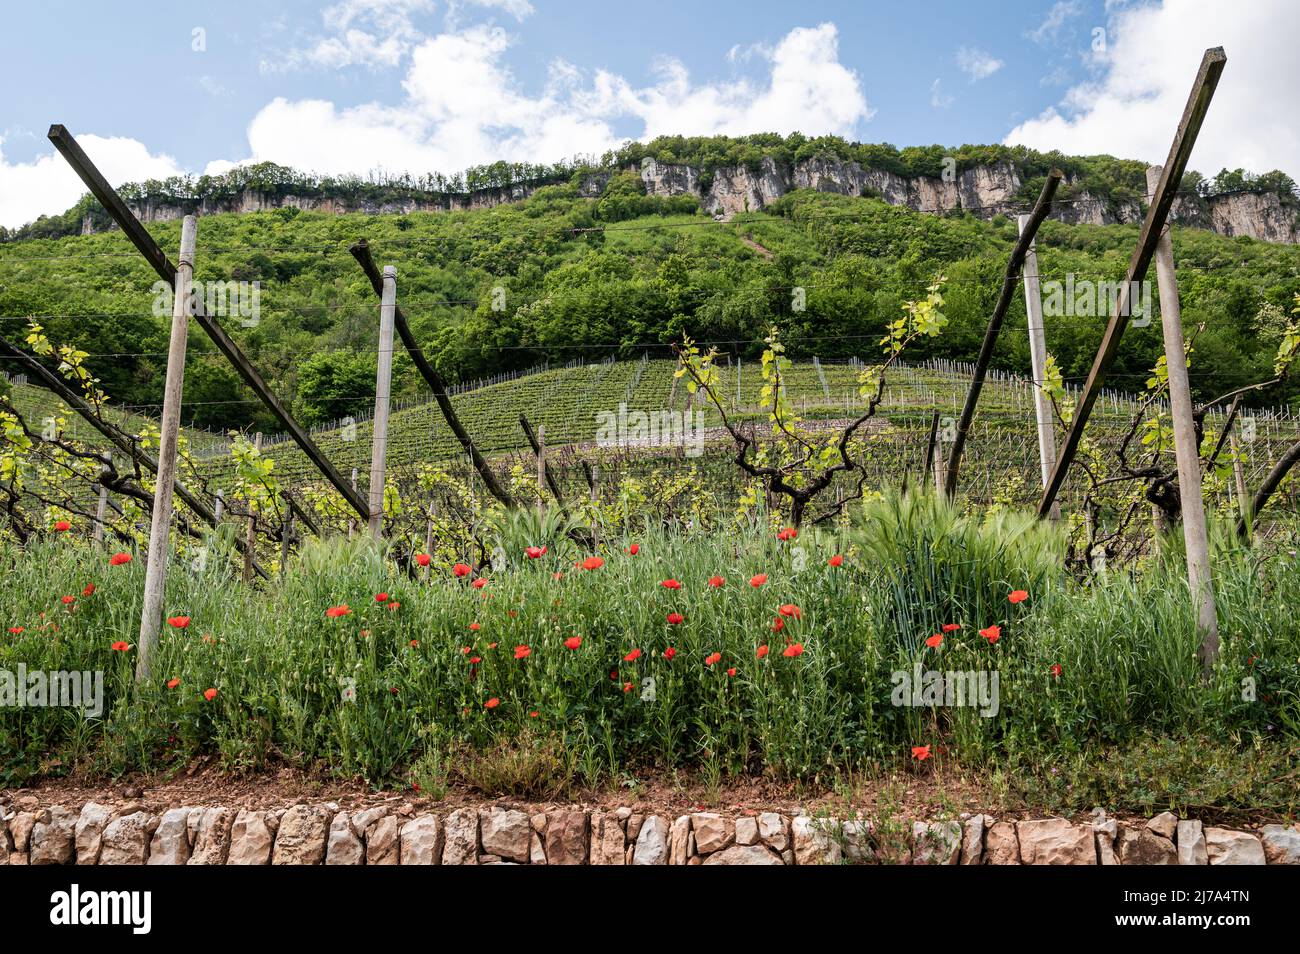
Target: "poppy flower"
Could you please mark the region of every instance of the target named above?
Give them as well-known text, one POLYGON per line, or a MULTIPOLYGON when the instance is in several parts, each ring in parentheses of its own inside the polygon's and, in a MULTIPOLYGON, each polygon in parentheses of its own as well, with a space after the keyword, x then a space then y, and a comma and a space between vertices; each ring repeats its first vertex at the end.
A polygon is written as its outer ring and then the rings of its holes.
POLYGON ((675 656, 677 652, 676 648, 669 646, 663 653, 664 658, 668 660, 672 660, 675 656))
POLYGON ((477 622, 473 622, 469 625, 469 629, 476 632, 481 629, 481 624, 477 622))
POLYGON ((562 579, 564 575, 563 571, 558 571, 553 574, 553 579, 557 581, 562 579))
POLYGON ((374 596, 375 601, 381 603, 387 602, 389 598, 389 594, 385 592, 381 592, 374 596))
POLYGON ((782 616, 791 617, 797 620, 801 620, 802 616, 801 608, 794 604, 784 604, 779 607, 779 611, 782 616))
POLYGON ((642 651, 638 648, 634 648, 623 657, 623 661, 628 662, 635 661, 641 657, 642 651))
POLYGON ((545 546, 540 547, 534 546, 528 546, 525 550, 526 556, 530 559, 537 559, 546 554, 548 548, 545 546))
POLYGON ((419 641, 416 639, 411 639, 408 644, 413 648, 417 648, 419 645, 419 641))
POLYGON ((639 544, 633 543, 627 548, 627 553, 634 556, 639 553, 639 544))
POLYGON ((993 624, 986 628, 979 631, 979 635, 987 639, 990 645, 995 644, 1001 636, 1001 629, 999 625, 993 624))
POLYGON ((782 655, 788 658, 793 658, 802 655, 804 651, 804 646, 800 643, 794 643, 784 648, 782 655))
POLYGON ((117 641, 111 644, 111 650, 119 652, 124 652, 128 651, 132 648, 129 643, 122 641, 117 641))
POLYGON ((65 595, 61 597, 61 602, 65 605, 72 605, 75 601, 76 597, 69 595, 65 595))
POLYGON ((667 614, 666 619, 669 624, 676 625, 682 623, 684 620, 684 616, 675 612, 667 614))
POLYGON ((20 634, 25 631, 25 627, 21 626, 11 626, 8 630, 10 634, 14 634, 15 635, 20 634))
POLYGON ((633 682, 625 682, 623 686, 623 691, 625 694, 631 691, 633 687, 633 682))
POLYGON ((677 579, 669 579, 661 581, 661 587, 672 590, 680 590, 682 585, 677 579))
POLYGON ((570 650, 577 650, 582 644, 582 636, 572 636, 565 640, 564 647, 570 650))
POLYGON ((206 689, 203 694, 204 698, 208 701, 215 699, 218 694, 218 690, 215 688, 206 689))
POLYGON ((420 553, 415 555, 415 561, 419 567, 428 567, 431 562, 430 554, 420 553))
POLYGON ((756 658, 761 659, 765 658, 769 653, 769 645, 764 644, 759 646, 756 652, 756 658))
POLYGON ((714 575, 707 580, 707 585, 713 588, 722 588, 725 584, 725 579, 719 575, 714 575))
POLYGON ((517 645, 514 650, 514 658, 518 660, 524 659, 531 655, 531 648, 527 645, 517 645))
POLYGON ((395 612, 401 607, 401 603, 395 600, 387 604, 387 610, 395 612))
POLYGON ((65 520, 60 520, 55 523, 54 530, 58 532, 66 532, 71 530, 71 523, 65 520))
POLYGON ((488 579, 480 577, 474 580, 473 580, 471 585, 476 589, 481 589, 487 585, 488 579))
POLYGON ((597 556, 592 556, 583 560, 580 567, 585 570, 595 570, 601 568, 604 564, 604 559, 597 556))
POLYGON ((783 542, 797 538, 798 532, 794 527, 786 527, 777 533, 777 539, 783 542))
POLYGON ((947 623, 942 626, 942 631, 945 633, 955 632, 961 629, 960 624, 952 623, 947 623))
POLYGON ((178 678, 171 678, 166 684, 167 688, 172 689, 177 688, 180 684, 181 680, 178 678))
POLYGON ((491 697, 484 704, 485 708, 490 710, 496 708, 500 703, 499 697, 491 697))
POLYGON ((534 711, 530 711, 529 716, 531 718, 538 718, 540 713, 536 710, 532 710, 534 711))
POLYGON ((131 562, 132 558, 131 554, 123 552, 119 552, 112 555, 109 562, 111 566, 119 566, 131 562))
POLYGON ((784 619, 778 616, 774 618, 770 629, 774 632, 780 632, 784 629, 785 623, 784 619))
POLYGON ((721 652, 715 652, 705 657, 704 663, 708 666, 712 666, 722 659, 721 652))
POLYGON ((766 583, 768 579, 767 574, 757 574, 749 579, 749 586, 756 588, 760 587, 766 583))
POLYGON ((927 744, 923 746, 913 746, 911 750, 912 757, 919 761, 923 761, 931 756, 931 746, 927 744))
POLYGON ((926 645, 931 648, 938 648, 942 643, 944 638, 942 634, 934 634, 925 640, 926 645))
POLYGON ((88 585, 83 589, 82 594, 83 597, 90 597, 95 591, 95 585, 92 583, 88 585))
POLYGON ((1053 664, 1050 668, 1050 674, 1055 678, 1059 678, 1063 672, 1063 668, 1061 664, 1053 664))
POLYGON ((331 607, 326 610, 326 616, 329 618, 339 618, 350 614, 351 610, 348 604, 339 604, 341 605, 331 607))
POLYGON ((453 565, 452 570, 453 574, 458 578, 462 578, 469 575, 472 571, 472 567, 463 563, 457 563, 453 565))
POLYGON ((829 566, 837 568, 843 566, 844 559, 842 555, 836 554, 829 558, 828 563, 829 566))
POLYGON ((189 626, 191 619, 189 616, 175 616, 167 618, 168 624, 174 628, 183 629, 189 626))
POLYGON ((1029 595, 1027 591, 1021 590, 1014 590, 1009 594, 1008 599, 1011 604, 1018 604, 1028 599, 1029 595))

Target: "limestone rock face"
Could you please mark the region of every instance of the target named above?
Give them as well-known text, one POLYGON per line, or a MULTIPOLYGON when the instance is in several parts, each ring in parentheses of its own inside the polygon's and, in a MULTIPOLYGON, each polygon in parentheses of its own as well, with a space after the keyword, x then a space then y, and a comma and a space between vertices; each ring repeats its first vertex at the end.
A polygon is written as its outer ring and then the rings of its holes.
POLYGON ((1266 825, 1260 831, 1260 837, 1267 863, 1271 865, 1300 865, 1300 826, 1266 825))
POLYGON ((792 834, 794 857, 798 865, 840 864, 842 858, 842 849, 837 836, 836 825, 828 820, 817 819, 804 815, 794 817, 792 824, 792 834))
POLYGON ((152 837, 147 864, 152 865, 182 865, 187 864, 191 856, 192 845, 190 827, 190 815, 193 810, 189 808, 176 808, 164 812, 152 837))
POLYGON ((1214 865, 1263 865, 1268 863, 1261 840, 1248 833, 1218 828, 1205 828, 1205 835, 1209 864, 1214 865))
POLYGON ((360 865, 365 863, 365 846, 363 841, 354 830, 349 812, 339 812, 332 819, 328 833, 325 864, 330 866, 347 865, 360 865))
POLYGON ((442 865, 472 865, 478 863, 478 812, 471 808, 462 808, 454 811, 447 816, 444 825, 444 843, 442 865))
POLYGON ((328 813, 317 807, 305 805, 295 805, 288 810, 280 820, 275 839, 271 862, 274 865, 319 865, 325 861, 330 820, 328 813))
POLYGON ((1041 820, 1022 821, 1016 823, 1016 832, 1019 843, 1021 864, 1029 865, 1044 865, 1096 864, 1097 859, 1094 835, 1090 826, 1077 826, 1064 819, 1056 818, 1041 820))
POLYGON ((699 854, 706 855, 728 846, 734 839, 735 829, 733 820, 714 812, 702 812, 691 815, 691 824, 695 839, 696 848, 699 854))
POLYGON ((142 810, 128 815, 114 819, 104 829, 101 841, 99 865, 142 865, 146 862, 151 836, 157 821, 142 810))
POLYGON ((644 819, 637 837, 632 859, 633 865, 667 865, 669 860, 669 825, 666 819, 655 814, 644 819))
POLYGON ((691 819, 689 815, 683 815, 675 819, 670 828, 669 837, 669 865, 684 865, 688 862, 689 852, 691 819))
POLYGON ((616 815, 598 812, 593 812, 590 817, 590 826, 589 863, 595 865, 625 865, 625 834, 616 815))
POLYGON ((436 865, 441 863, 444 847, 442 830, 438 817, 434 815, 423 815, 406 822, 402 827, 399 834, 400 848, 400 863, 404 865, 436 865))
POLYGON ((1202 823, 1195 820, 1188 820, 1178 822, 1176 837, 1176 843, 1179 865, 1203 865, 1208 863, 1208 856, 1202 823))
POLYGON ((703 865, 757 865, 780 866, 784 864, 780 856, 768 848, 761 845, 741 845, 737 844, 712 854, 704 860, 703 865))
POLYGON ((758 843, 759 839, 758 821, 755 817, 743 816, 735 819, 735 840, 738 845, 752 845, 758 843))
POLYGON ((544 845, 548 865, 580 865, 585 863, 588 856, 589 834, 589 823, 587 813, 579 811, 560 811, 549 814, 544 845))
POLYGON ((270 865, 274 838, 267 812, 239 810, 232 824, 229 849, 226 863, 232 865, 270 865))
POLYGON ((522 811, 493 808, 480 814, 479 820, 481 841, 484 851, 521 864, 529 861, 531 827, 528 815, 522 811))
POLYGON ((984 836, 986 824, 984 814, 973 814, 964 824, 960 858, 960 865, 979 865, 982 860, 984 844, 984 836))
POLYGON ((202 810, 198 820, 191 854, 187 864, 192 865, 222 865, 226 863, 230 847, 232 827, 235 819, 235 811, 224 807, 213 807, 202 810))
POLYGON ((790 848, 790 822, 781 814, 768 812, 758 815, 758 827, 759 835, 763 842, 777 852, 782 852, 790 848))
POLYGON ((962 846, 962 825, 956 821, 927 823, 919 822, 913 824, 913 845, 912 864, 927 865, 954 865, 958 863, 962 846))
POLYGON ((395 815, 385 815, 368 830, 366 838, 366 865, 398 865, 400 853, 399 832, 399 818, 395 815))
POLYGON ((75 858, 75 828, 78 816, 63 806, 55 806, 46 814, 45 818, 34 825, 31 833, 29 853, 29 865, 56 865, 71 864, 75 858))
POLYGON ((1120 829, 1118 840, 1119 857, 1121 865, 1175 865, 1179 863, 1177 851, 1172 841, 1148 827, 1137 829, 1126 826, 1120 829))

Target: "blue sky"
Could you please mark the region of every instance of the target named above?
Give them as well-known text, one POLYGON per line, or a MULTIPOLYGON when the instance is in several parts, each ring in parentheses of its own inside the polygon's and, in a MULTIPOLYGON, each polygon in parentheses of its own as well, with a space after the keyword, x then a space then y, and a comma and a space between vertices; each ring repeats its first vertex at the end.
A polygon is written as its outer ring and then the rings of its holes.
POLYGON ((1204 47, 1222 43, 1230 55, 1221 90, 1193 166, 1212 173, 1225 164, 1299 173, 1295 91, 1300 85, 1289 40, 1300 33, 1300 6, 1290 0, 1008 0, 1004 2, 657 2, 637 4, 568 0, 328 0, 189 2, 134 1, 129 5, 48 0, 38 5, 8 5, 0 51, 11 81, 0 103, 0 224, 11 226, 68 206, 81 191, 43 137, 50 122, 66 123, 115 182, 181 172, 221 171, 238 162, 271 159, 314 171, 363 173, 378 168, 449 172, 496 159, 550 161, 661 133, 834 132, 856 140, 912 144, 1016 141, 1043 148, 1161 160, 1204 47))

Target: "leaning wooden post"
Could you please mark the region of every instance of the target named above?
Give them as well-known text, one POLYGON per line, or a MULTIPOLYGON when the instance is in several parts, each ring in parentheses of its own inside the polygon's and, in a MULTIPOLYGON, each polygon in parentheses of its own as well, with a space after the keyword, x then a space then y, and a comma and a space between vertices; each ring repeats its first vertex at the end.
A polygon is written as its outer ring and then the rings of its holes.
POLYGON ((546 465, 545 458, 546 450, 544 425, 539 424, 536 429, 538 443, 536 452, 537 472, 538 512, 544 512, 545 508, 546 474, 546 465))
MULTIPOLYGON (((351 471, 351 487, 355 492, 358 482, 358 469, 354 466, 351 471)), ((356 527, 356 522, 355 518, 350 518, 348 525, 348 536, 351 540, 354 535, 356 527)))
MULTIPOLYGON (((1041 293, 1035 242, 1031 237, 1025 256, 1023 275, 1034 395, 1041 477, 1042 483, 1045 488, 1056 457, 1056 446, 1052 404, 1045 390, 1046 378, 1046 352, 1041 293)), ((1030 221, 1029 214, 1020 214, 1017 220, 1022 235, 1030 221)), ((1059 506, 1054 500, 1049 517, 1054 520, 1060 519, 1059 506)))
MULTIPOLYGON (((1177 466, 1182 525, 1186 550, 1189 585, 1197 617, 1197 625, 1201 640, 1200 655, 1203 666, 1208 672, 1218 654, 1219 638, 1201 483, 1199 444, 1196 435, 1171 241, 1168 229, 1165 225, 1156 244, 1155 257, 1177 466)), ((1153 194, 1161 179, 1162 167, 1152 165, 1146 172, 1148 188, 1153 194)))
POLYGON ((379 344, 373 426, 372 456, 369 480, 369 528, 373 538, 379 540, 382 534, 384 494, 386 474, 386 454, 389 408, 391 397, 391 375, 393 352, 396 294, 396 269, 390 265, 384 267, 380 314, 379 344))
POLYGON ((182 221, 181 244, 174 287, 173 308, 159 443, 159 464, 156 477, 139 639, 137 649, 136 682, 148 681, 161 623, 169 545, 169 530, 171 519, 188 329, 188 319, 192 306, 193 263, 196 243, 197 223, 195 216, 187 215, 182 221))

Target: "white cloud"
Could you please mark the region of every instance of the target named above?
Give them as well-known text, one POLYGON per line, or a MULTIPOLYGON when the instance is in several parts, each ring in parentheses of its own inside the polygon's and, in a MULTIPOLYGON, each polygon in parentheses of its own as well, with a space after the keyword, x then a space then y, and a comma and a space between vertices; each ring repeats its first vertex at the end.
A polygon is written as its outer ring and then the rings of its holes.
MULTIPOLYGON (((76 174, 63 158, 53 151, 28 163, 9 163, 3 158, 3 138, 0 138, 0 226, 14 228, 36 219, 39 215, 62 212, 73 205, 87 190, 76 174)), ((182 170, 170 156, 151 154, 145 145, 134 139, 86 134, 78 137, 78 142, 110 183, 115 186, 128 182, 181 174, 182 170)))
POLYGON ((339 69, 354 66, 377 68, 396 68, 424 34, 414 25, 416 16, 431 14, 434 9, 433 0, 341 0, 323 9, 322 18, 331 35, 319 37, 305 47, 293 48, 273 58, 263 58, 259 70, 265 74, 308 68, 339 69))
POLYGON ((1039 45, 1045 45, 1056 41, 1066 21, 1082 13, 1082 6, 1079 0, 1059 0, 1051 8, 1041 24, 1036 28, 1025 35, 1039 45))
POLYGON ((984 79, 1001 69, 1004 63, 981 49, 963 46, 957 51, 956 62, 959 68, 969 76, 972 82, 984 79))
POLYGON ((1166 0, 1162 4, 1119 8, 1107 26, 1107 48, 1098 54, 1102 68, 1098 81, 1071 88, 1060 104, 1010 130, 1004 142, 1077 154, 1105 153, 1152 162, 1164 161, 1205 48, 1223 45, 1228 59, 1192 156, 1191 167, 1211 175, 1223 168, 1244 168, 1258 172, 1279 168, 1296 177, 1300 173, 1300 100, 1294 94, 1300 87, 1300 59, 1294 55, 1294 38, 1300 31, 1300 8, 1291 0, 1263 0, 1226 6, 1216 0, 1166 0))
POLYGON ((951 106, 954 101, 954 96, 943 94, 941 86, 941 80, 937 77, 931 85, 930 90, 931 96, 930 103, 933 108, 947 108, 951 106))

